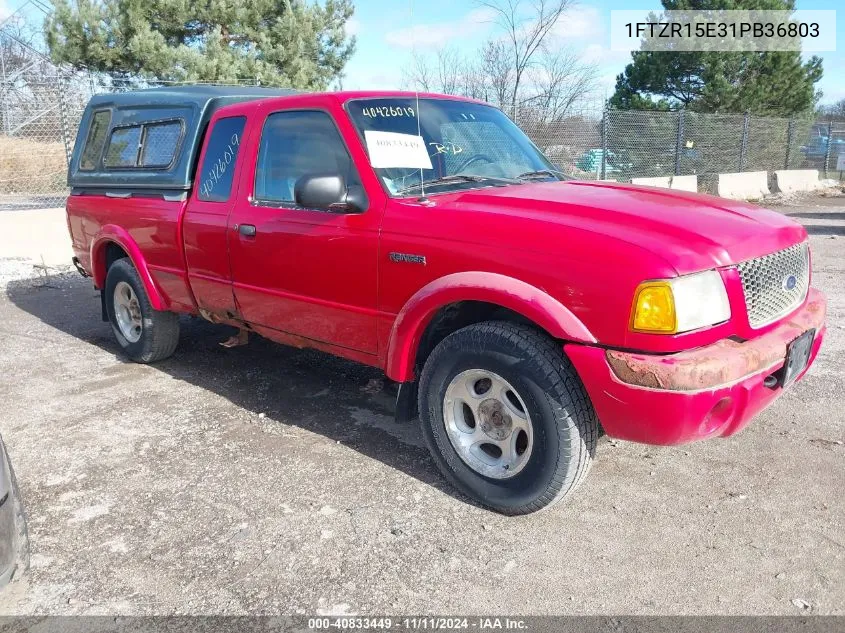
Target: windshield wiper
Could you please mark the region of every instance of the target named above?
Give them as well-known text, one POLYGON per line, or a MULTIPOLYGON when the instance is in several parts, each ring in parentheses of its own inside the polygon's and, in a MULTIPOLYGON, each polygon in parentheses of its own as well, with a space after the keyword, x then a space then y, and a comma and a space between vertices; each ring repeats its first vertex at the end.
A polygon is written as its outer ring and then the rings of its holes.
POLYGON ((433 186, 455 182, 480 182, 491 181, 498 184, 513 184, 519 181, 512 179, 489 176, 484 176, 469 174, 454 174, 413 184, 403 188, 396 192, 397 196, 423 187, 433 186))
POLYGON ((516 176, 517 179, 522 180, 528 180, 540 177, 553 177, 564 180, 570 179, 562 172, 549 169, 540 169, 542 170, 529 171, 516 176))

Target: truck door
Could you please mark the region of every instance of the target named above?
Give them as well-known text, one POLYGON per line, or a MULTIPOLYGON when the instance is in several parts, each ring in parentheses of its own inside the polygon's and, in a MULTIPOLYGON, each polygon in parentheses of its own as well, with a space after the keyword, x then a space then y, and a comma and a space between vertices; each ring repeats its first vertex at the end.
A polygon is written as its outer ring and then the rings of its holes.
POLYGON ((182 231, 188 277, 192 291, 199 307, 224 318, 230 318, 238 315, 232 290, 227 241, 230 237, 227 228, 227 220, 233 206, 235 174, 241 160, 240 153, 246 121, 245 116, 222 117, 213 122, 208 135, 205 149, 182 224, 182 231))
POLYGON ((268 106, 262 117, 260 138, 251 138, 248 161, 244 167, 240 194, 229 219, 229 243, 234 293, 244 320, 250 323, 368 354, 377 353, 377 258, 379 213, 372 207, 361 213, 336 213, 297 206, 294 199, 294 184, 303 174, 341 174, 348 184, 360 184, 358 172, 334 120, 326 111, 315 109, 273 109, 268 106))

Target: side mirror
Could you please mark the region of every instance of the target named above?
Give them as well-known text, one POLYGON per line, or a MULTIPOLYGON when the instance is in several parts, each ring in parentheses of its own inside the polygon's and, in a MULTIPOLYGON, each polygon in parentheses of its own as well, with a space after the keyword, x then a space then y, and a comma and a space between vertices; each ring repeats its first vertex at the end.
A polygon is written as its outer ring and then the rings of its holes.
POLYGON ((337 213, 361 213, 367 208, 367 199, 363 188, 358 185, 347 186, 343 177, 336 173, 322 173, 320 174, 307 174, 299 178, 294 185, 294 198, 297 205, 309 208, 319 209, 337 213))

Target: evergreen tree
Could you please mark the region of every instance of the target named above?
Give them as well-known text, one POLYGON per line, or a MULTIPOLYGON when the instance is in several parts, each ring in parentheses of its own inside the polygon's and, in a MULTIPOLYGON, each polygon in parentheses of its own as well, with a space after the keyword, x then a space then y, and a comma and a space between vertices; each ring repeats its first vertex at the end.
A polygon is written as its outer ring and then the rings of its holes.
POLYGON ((354 11, 352 0, 325 0, 324 4, 300 0, 54 0, 55 11, 45 21, 45 36, 53 61, 107 73, 118 78, 151 77, 165 80, 231 82, 241 80, 255 81, 261 84, 313 90, 325 89, 331 81, 339 77, 355 46, 354 38, 347 38, 344 25, 354 11))
MULTIPOLYGON (((622 109, 674 109, 682 107, 701 112, 749 112, 754 114, 786 116, 811 112, 820 95, 814 86, 822 77, 822 60, 815 55, 803 63, 799 51, 777 52, 728 52, 706 51, 685 52, 635 51, 624 72, 617 76, 616 88, 609 105, 622 109)), ((794 2, 790 0, 662 0, 664 10, 794 10, 794 2)))

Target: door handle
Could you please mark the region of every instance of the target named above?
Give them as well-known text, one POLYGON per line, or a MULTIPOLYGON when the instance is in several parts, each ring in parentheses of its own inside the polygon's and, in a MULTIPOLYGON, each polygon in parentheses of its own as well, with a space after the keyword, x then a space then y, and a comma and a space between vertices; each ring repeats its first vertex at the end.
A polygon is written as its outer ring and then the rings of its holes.
POLYGON ((242 224, 237 227, 239 232, 242 236, 249 237, 255 237, 257 231, 255 226, 250 224, 242 224))

